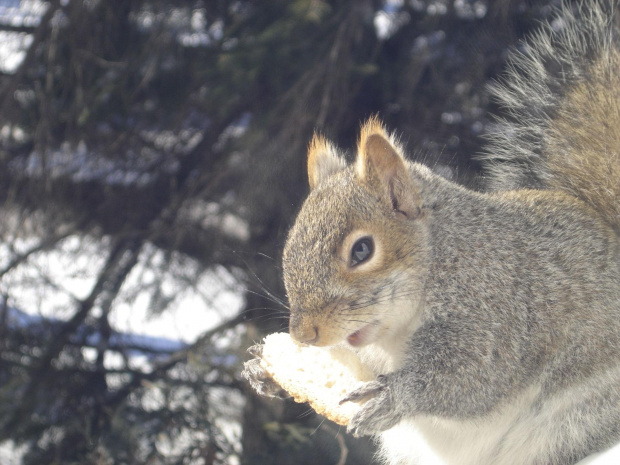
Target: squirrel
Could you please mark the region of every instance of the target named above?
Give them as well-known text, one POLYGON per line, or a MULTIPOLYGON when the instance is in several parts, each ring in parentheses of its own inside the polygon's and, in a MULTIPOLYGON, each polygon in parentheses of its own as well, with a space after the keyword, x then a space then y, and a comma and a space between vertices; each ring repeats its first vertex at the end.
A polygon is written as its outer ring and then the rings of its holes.
POLYGON ((345 345, 353 348, 377 377, 346 396, 343 402, 366 401, 347 427, 355 435, 376 435, 386 464, 488 464, 499 465, 570 464, 620 441, 620 38, 612 18, 615 5, 591 0, 574 9, 561 7, 561 22, 546 26, 525 43, 524 51, 511 56, 507 74, 493 89, 508 116, 497 121, 497 129, 482 156, 489 188, 482 192, 470 190, 433 173, 429 168, 408 160, 398 139, 374 116, 362 126, 355 163, 347 164, 339 148, 316 133, 307 152, 310 192, 290 230, 283 252, 283 278, 290 305, 290 334, 296 341, 317 346, 345 345))

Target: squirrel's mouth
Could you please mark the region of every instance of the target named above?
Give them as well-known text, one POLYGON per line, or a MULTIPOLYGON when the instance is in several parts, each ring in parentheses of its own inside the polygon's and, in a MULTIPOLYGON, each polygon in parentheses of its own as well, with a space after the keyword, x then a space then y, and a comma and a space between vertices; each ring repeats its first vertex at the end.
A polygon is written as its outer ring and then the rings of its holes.
POLYGON ((356 331, 350 334, 347 338, 347 342, 352 346, 356 347, 360 347, 369 344, 375 340, 378 334, 380 328, 377 321, 374 321, 368 324, 367 324, 356 331))

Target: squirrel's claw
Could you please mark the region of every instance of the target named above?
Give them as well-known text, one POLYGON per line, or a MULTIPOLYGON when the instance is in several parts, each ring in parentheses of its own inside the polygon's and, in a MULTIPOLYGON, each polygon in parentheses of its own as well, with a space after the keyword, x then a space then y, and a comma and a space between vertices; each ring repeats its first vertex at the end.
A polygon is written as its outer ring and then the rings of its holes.
POLYGON ((352 418, 347 427, 347 431, 357 437, 361 436, 377 434, 390 428, 400 421, 403 412, 397 412, 394 406, 394 402, 391 390, 386 376, 379 376, 377 380, 370 382, 346 396, 341 402, 352 401, 359 401, 368 399, 362 406, 359 412, 352 418))
POLYGON ((251 354, 252 356, 260 358, 262 356, 263 348, 263 344, 255 344, 247 349, 247 352, 251 354))
MULTIPOLYGON (((247 379, 253 389, 260 395, 271 397, 284 397, 285 393, 281 386, 275 382, 272 378, 260 364, 260 358, 255 358, 244 363, 244 368, 241 374, 245 379, 247 379)), ((254 355, 258 355, 262 354, 262 346, 256 345, 247 350, 254 355)))
POLYGON ((346 402, 360 402, 374 397, 383 390, 386 386, 385 376, 380 375, 377 380, 369 382, 365 384, 361 387, 347 394, 339 403, 341 405, 346 402))

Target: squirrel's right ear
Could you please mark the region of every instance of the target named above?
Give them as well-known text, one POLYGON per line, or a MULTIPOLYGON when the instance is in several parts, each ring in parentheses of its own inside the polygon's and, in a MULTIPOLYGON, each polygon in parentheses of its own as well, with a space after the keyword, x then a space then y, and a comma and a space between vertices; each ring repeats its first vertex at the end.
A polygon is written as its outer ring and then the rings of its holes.
POLYGON ((391 205, 393 211, 413 220, 420 214, 421 202, 418 190, 413 183, 401 148, 394 137, 387 132, 377 117, 372 117, 362 128, 358 149, 358 155, 356 168, 359 179, 366 183, 391 205))
POLYGON ((308 176, 310 188, 313 189, 332 174, 345 168, 346 162, 333 144, 320 134, 315 133, 308 149, 308 176))

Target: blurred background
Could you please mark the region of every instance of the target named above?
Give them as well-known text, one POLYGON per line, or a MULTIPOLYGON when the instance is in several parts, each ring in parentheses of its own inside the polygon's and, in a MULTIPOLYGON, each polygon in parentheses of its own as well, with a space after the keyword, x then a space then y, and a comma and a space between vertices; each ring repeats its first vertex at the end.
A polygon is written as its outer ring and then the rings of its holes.
POLYGON ((475 157, 501 108, 496 108, 487 91, 503 68, 508 50, 541 21, 551 19, 553 1, 519 0, 236 0, 0 0, 0 464, 37 464, 372 464, 372 443, 348 437, 342 428, 314 415, 305 405, 257 398, 239 376, 247 347, 266 333, 287 327, 286 296, 281 284, 280 257, 286 234, 307 191, 304 151, 314 130, 319 130, 353 155, 360 122, 376 113, 400 135, 412 158, 426 163, 443 176, 479 189, 484 178, 475 157))

